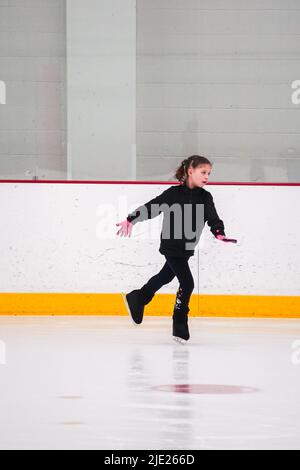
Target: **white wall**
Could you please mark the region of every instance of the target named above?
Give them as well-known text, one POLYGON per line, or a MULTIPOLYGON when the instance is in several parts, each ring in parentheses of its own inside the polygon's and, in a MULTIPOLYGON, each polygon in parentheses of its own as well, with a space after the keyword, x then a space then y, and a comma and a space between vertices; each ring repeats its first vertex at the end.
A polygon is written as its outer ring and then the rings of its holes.
POLYGON ((0 105, 0 179, 32 179, 36 177, 43 179, 66 179, 66 166, 65 77, 65 0, 0 0, 0 80, 6 83, 6 105, 0 105))
POLYGON ((0 179, 31 179, 35 177, 42 179, 136 179, 136 1, 130 0, 0 0, 0 80, 7 84, 7 104, 0 106, 0 179), (66 46, 68 57, 66 78, 66 46), (66 122, 68 118, 68 135, 66 135, 66 122), (65 94, 67 85, 67 103, 65 94))
POLYGON ((136 173, 136 0, 67 0, 67 55, 68 135, 68 156, 69 178, 78 179, 126 180, 135 179, 136 173))
POLYGON ((300 44, 298 35, 300 15, 299 0, 165 0, 0 0, 0 80, 7 83, 7 105, 0 105, 0 178, 43 179, 122 179, 173 180, 173 170, 183 157, 197 153, 206 155, 215 162, 214 181, 300 181, 300 105, 291 104, 292 82, 300 78, 299 71, 300 44), (67 107, 65 94, 66 43, 68 56, 67 107), (66 118, 68 114, 69 133, 66 138, 66 118), (68 175, 66 156, 68 152, 68 175))
POLYGON ((138 27, 137 44, 138 57, 137 66, 137 164, 139 178, 153 180, 173 180, 173 169, 182 159, 194 154, 202 154, 212 159, 216 166, 213 181, 300 181, 300 105, 292 104, 292 82, 300 78, 299 62, 300 52, 299 30, 300 18, 300 0, 187 0, 137 0, 137 23, 138 27))
MULTIPOLYGON (((69 293, 118 293, 139 288, 161 269, 165 259, 158 251, 162 217, 135 225, 132 239, 117 237, 115 224, 123 219, 139 205, 148 201, 168 187, 153 185, 109 185, 1 184, 0 189, 0 211, 1 225, 0 238, 1 254, 0 293, 44 292, 69 293)), ((190 260, 197 292, 205 294, 300 295, 300 212, 296 210, 300 194, 300 187, 207 186, 208 190, 213 194, 219 215, 224 220, 227 235, 239 239, 239 245, 226 244, 216 240, 206 225, 196 256, 190 260)), ((178 286, 176 279, 159 292, 163 293, 174 293, 178 286)))

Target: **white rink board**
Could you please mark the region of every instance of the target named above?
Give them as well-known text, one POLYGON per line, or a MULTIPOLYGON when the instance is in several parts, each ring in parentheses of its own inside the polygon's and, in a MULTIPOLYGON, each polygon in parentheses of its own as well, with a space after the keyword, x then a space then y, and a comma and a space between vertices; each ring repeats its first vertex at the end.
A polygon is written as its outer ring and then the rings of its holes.
MULTIPOLYGON (((7 183, 0 185, 0 209, 2 229, 0 233, 1 253, 0 293, 52 293, 118 293, 140 287, 163 266, 165 259, 159 252, 161 217, 135 225, 132 239, 116 237, 116 223, 125 219, 128 213, 167 189, 169 185, 67 184, 27 184, 7 183)), ((204 294, 263 295, 300 295, 300 212, 297 208, 300 197, 300 187, 258 186, 222 186, 213 185, 205 187, 213 195, 220 218, 224 220, 227 236, 239 239, 238 245, 227 244, 217 241, 206 226, 199 245, 199 252, 189 261, 195 278, 196 293, 204 294)), ((161 289, 160 293, 173 293, 179 284, 175 281, 161 289)))

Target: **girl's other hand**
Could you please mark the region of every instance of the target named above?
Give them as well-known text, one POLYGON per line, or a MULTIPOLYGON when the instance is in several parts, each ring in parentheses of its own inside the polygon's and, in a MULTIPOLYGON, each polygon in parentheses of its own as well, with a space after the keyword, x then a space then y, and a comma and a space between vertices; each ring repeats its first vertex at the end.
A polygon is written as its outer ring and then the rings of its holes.
POLYGON ((117 236, 119 235, 122 237, 131 237, 132 227, 133 229, 133 224, 131 223, 126 219, 126 220, 120 223, 116 224, 116 226, 120 227, 119 231, 117 232, 117 236))
POLYGON ((237 243, 237 240, 233 239, 229 239, 225 236, 223 235, 217 235, 216 239, 217 237, 217 239, 222 241, 225 242, 233 243, 237 243))

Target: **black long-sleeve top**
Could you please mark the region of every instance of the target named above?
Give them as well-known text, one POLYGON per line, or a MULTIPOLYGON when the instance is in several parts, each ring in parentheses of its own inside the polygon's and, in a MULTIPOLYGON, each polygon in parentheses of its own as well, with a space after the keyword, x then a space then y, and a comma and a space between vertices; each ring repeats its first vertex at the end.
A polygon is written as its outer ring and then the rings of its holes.
POLYGON ((194 255, 195 250, 206 222, 209 226, 214 236, 225 235, 223 222, 218 216, 211 193, 202 188, 198 187, 192 189, 185 185, 176 185, 169 188, 161 194, 147 203, 137 209, 126 218, 132 224, 157 217, 160 213, 164 213, 163 227, 161 237, 160 253, 166 256, 171 256, 183 258, 188 258, 194 255))

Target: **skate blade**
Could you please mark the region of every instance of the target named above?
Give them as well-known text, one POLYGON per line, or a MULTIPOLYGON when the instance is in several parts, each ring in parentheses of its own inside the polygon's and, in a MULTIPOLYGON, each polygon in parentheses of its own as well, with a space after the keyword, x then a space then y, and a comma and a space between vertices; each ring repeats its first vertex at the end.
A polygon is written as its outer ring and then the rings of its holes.
POLYGON ((179 337, 173 336, 173 340, 177 343, 184 345, 188 342, 187 341, 179 337))
POLYGON ((138 326, 139 326, 133 319, 130 308, 129 307, 126 296, 126 293, 122 293, 122 297, 126 307, 128 313, 130 318, 133 325, 137 327, 138 326))

